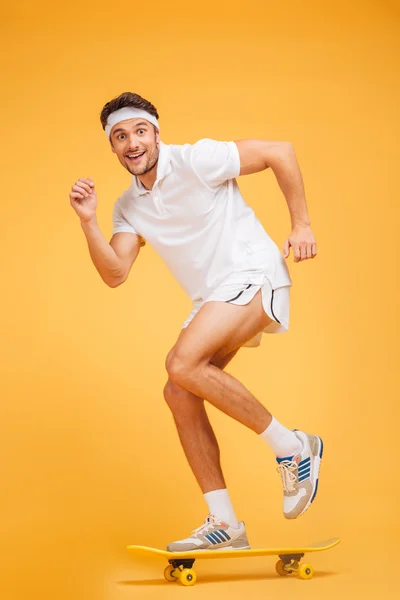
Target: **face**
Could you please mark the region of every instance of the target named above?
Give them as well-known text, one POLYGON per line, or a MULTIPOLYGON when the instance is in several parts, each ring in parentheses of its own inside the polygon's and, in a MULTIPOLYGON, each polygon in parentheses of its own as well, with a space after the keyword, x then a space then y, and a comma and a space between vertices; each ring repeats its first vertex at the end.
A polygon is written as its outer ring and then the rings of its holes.
POLYGON ((117 123, 113 128, 111 132, 110 139, 112 150, 117 156, 120 163, 133 175, 139 176, 143 175, 153 169, 158 161, 159 149, 159 131, 155 132, 153 125, 143 118, 134 118, 117 123))

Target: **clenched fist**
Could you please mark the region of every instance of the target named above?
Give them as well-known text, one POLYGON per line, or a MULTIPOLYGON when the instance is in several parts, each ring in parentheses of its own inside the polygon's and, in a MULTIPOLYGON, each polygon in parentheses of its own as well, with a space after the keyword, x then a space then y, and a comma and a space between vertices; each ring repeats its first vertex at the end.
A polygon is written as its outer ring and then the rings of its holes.
POLYGON ((93 180, 85 178, 81 178, 73 185, 69 196, 70 198, 70 203, 82 221, 89 221, 96 216, 97 198, 93 180))
POLYGON ((316 256, 317 252, 316 240, 310 226, 306 225, 296 225, 289 236, 285 241, 284 246, 284 257, 288 259, 290 252, 290 248, 293 247, 294 258, 294 262, 299 262, 316 256))

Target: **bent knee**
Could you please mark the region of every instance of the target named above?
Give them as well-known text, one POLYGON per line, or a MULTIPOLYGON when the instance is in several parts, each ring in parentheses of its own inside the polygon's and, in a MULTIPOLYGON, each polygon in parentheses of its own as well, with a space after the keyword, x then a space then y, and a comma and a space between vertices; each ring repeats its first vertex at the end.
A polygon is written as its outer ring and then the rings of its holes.
POLYGON ((180 385, 185 383, 188 379, 195 369, 196 365, 190 359, 186 354, 185 358, 179 351, 172 349, 169 353, 167 357, 165 366, 170 380, 179 386, 180 385))
POLYGON ((170 408, 172 412, 177 412, 182 409, 187 410, 188 406, 196 405, 197 407, 199 401, 203 402, 203 400, 190 392, 186 390, 181 386, 170 379, 169 379, 166 384, 164 388, 164 398, 166 402, 170 408))
POLYGON ((183 400, 187 392, 185 389, 180 386, 170 379, 168 379, 163 392, 164 398, 168 405, 173 404, 177 401, 183 400))

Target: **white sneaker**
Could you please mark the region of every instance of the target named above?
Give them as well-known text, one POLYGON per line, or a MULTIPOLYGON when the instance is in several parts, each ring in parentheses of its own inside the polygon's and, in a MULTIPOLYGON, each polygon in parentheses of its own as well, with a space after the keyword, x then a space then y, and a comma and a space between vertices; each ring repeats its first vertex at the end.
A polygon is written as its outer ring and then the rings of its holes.
POLYGON ((227 550, 250 549, 246 533, 244 522, 240 522, 237 530, 224 522, 214 515, 209 514, 205 520, 204 524, 193 531, 191 536, 185 539, 170 543, 167 547, 167 551, 174 552, 180 552, 198 550, 218 550, 220 549, 227 550))
POLYGON ((295 435, 302 442, 303 447, 299 454, 283 458, 277 458, 278 465, 277 470, 280 474, 282 479, 284 494, 283 510, 285 518, 294 519, 303 514, 309 507, 315 498, 318 487, 319 470, 323 452, 323 442, 318 436, 305 433, 298 430, 294 430, 295 435))

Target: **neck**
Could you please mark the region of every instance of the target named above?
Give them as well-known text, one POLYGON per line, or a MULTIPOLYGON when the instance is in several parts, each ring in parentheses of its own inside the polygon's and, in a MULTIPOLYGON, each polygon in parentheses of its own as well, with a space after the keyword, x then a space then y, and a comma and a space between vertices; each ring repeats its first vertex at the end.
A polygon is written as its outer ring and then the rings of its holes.
POLYGON ((157 177, 157 168, 158 160, 154 166, 153 168, 146 173, 140 176, 138 176, 138 178, 143 185, 147 190, 151 190, 152 189, 157 177))

